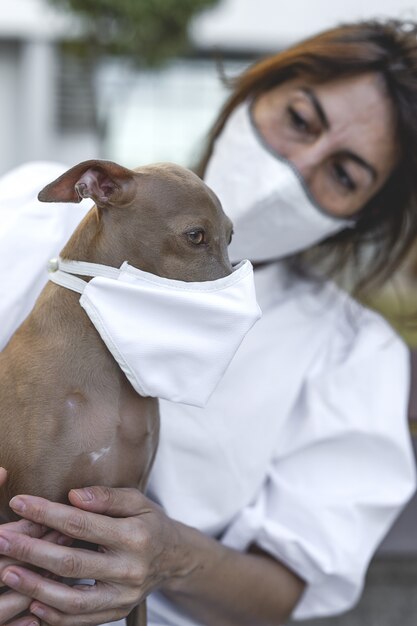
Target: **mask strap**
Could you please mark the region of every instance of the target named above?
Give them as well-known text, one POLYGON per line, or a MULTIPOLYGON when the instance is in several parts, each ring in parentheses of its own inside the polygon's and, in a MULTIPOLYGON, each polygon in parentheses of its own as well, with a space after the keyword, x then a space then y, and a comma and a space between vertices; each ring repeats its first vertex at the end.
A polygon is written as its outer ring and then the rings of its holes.
POLYGON ((120 273, 120 269, 105 265, 73 260, 64 260, 60 258, 52 261, 57 261, 57 269, 61 270, 66 273, 87 276, 93 277, 98 276, 117 279, 120 273))
POLYGON ((49 280, 54 283, 61 286, 81 294, 83 293, 84 289, 88 283, 84 280, 61 271, 62 270, 49 271, 49 280))
POLYGON ((82 294, 85 288, 88 283, 75 275, 91 276, 89 277, 101 276, 109 278, 118 278, 120 270, 116 268, 100 264, 69 260, 64 260, 60 258, 50 259, 48 266, 49 280, 59 285, 81 294, 82 294))

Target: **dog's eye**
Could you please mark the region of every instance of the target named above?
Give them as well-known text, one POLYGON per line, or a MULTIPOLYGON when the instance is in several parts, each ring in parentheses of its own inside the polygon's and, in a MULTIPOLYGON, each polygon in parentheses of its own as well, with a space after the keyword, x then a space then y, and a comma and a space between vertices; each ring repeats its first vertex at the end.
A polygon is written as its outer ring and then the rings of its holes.
POLYGON ((202 229, 194 229, 187 232, 186 235, 188 239, 192 244, 196 245, 200 245, 206 243, 206 238, 205 231, 202 229))

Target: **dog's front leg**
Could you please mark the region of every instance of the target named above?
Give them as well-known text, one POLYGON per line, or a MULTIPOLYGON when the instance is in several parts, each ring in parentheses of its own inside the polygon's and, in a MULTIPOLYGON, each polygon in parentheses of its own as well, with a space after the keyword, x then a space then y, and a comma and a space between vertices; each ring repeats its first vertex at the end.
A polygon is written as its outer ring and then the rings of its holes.
POLYGON ((146 603, 145 599, 140 605, 136 606, 126 618, 127 626, 147 626, 147 618, 146 603))

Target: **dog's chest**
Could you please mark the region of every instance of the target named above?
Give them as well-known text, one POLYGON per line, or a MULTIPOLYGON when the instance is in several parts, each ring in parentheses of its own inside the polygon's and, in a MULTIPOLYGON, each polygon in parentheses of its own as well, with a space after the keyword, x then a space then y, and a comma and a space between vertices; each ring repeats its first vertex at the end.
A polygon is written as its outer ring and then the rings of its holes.
POLYGON ((121 485, 125 486, 138 484, 147 472, 156 449, 159 430, 159 418, 157 401, 150 398, 141 398, 125 383, 117 391, 113 390, 109 393, 96 393, 84 394, 77 391, 68 394, 65 400, 65 418, 66 426, 62 441, 69 453, 75 454, 83 473, 97 480, 102 479, 103 484, 121 485))

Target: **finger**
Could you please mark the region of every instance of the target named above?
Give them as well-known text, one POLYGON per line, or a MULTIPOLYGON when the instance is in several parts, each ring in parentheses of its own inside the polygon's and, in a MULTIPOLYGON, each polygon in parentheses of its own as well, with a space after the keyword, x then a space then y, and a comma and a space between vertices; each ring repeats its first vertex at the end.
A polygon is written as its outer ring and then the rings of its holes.
POLYGON ((0 529, 6 529, 12 531, 21 533, 33 537, 40 537, 44 535, 48 530, 46 526, 41 525, 29 520, 22 519, 17 521, 7 523, 0 525, 0 529))
POLYGON ((114 519, 94 513, 80 510, 72 506, 51 502, 43 498, 25 495, 20 495, 13 498, 10 502, 10 506, 17 512, 25 518, 47 526, 58 531, 67 536, 87 541, 91 543, 116 547, 121 539, 120 532, 114 519))
POLYGON ((6 573, 5 582, 9 587, 62 612, 72 615, 79 615, 108 609, 113 606, 117 605, 117 600, 120 592, 116 587, 100 583, 90 586, 86 585, 84 590, 79 590, 62 583, 42 577, 35 572, 14 566, 6 573))
MULTIPOLYGON (((5 558, 1 558, 0 563, 0 577, 1 577, 6 568, 12 565, 17 565, 21 564, 17 560, 4 557, 5 558)), ((0 578, 0 588, 2 588, 6 586, 0 578)), ((0 624, 2 623, 1 621, 0 624)))
MULTIPOLYGON (((73 540, 67 537, 56 531, 52 531, 43 536, 43 541, 69 546, 72 544, 73 540)), ((1 578, 2 574, 8 566, 13 565, 22 565, 21 561, 13 558, 2 557, 0 560, 0 588, 3 588, 5 586, 1 578)), ((0 535, 3 530, 8 525, 0 526, 0 535)))
POLYGON ((7 479, 7 471, 5 468, 1 467, 0 468, 0 485, 2 485, 6 483, 7 479))
MULTIPOLYGON (((47 529, 43 526, 27 520, 20 520, 16 522, 7 523, 0 526, 0 531, 4 529, 15 532, 26 534, 30 537, 38 538, 44 535, 45 539, 46 539, 45 533, 47 529)), ((2 558, 0 561, 0 576, 6 567, 17 563, 17 561, 13 559, 7 558, 2 558)), ((0 579, 0 588, 4 587, 3 583, 0 579)), ((52 541, 54 538, 52 536, 52 541)))
MULTIPOLYGON (((73 548, 55 544, 39 539, 33 539, 0 530, 0 552, 17 561, 32 565, 66 578, 93 578, 106 581, 111 575, 112 580, 118 580, 118 576, 123 576, 124 565, 120 560, 114 559, 113 555, 107 552, 98 552, 81 548, 73 548)), ((5 577, 9 568, 3 568, 3 573, 0 574, 2 580, 7 585, 5 577)))
MULTIPOLYGON (((42 539, 47 542, 54 543, 60 545, 71 546, 74 540, 71 538, 61 534, 57 531, 51 531, 45 535, 42 539)), ((58 581, 59 577, 51 572, 44 569, 41 569, 39 573, 46 577, 52 578, 58 581)), ((22 563, 19 562, 15 564, 21 565, 22 563)))
POLYGON ((7 626, 39 626, 39 621, 32 615, 28 615, 30 616, 25 616, 7 623, 7 626))
MULTIPOLYGON (((73 545, 74 539, 54 530, 46 534, 42 539, 44 541, 60 545, 68 546, 73 545)), ((2 529, 0 526, 0 535, 2 531, 2 529)))
POLYGON ((69 493, 69 499, 74 506, 114 517, 128 517, 152 511, 155 505, 138 490, 131 488, 111 488, 103 486, 94 486, 83 489, 71 490, 69 493))
POLYGON ((84 616, 76 615, 66 615, 59 611, 36 601, 30 607, 31 612, 48 624, 52 626, 80 626, 81 623, 86 626, 89 624, 93 625, 102 624, 106 624, 124 618, 130 612, 129 608, 112 609, 103 611, 94 612, 84 616))
POLYGON ((10 591, 0 595, 0 624, 5 624, 9 620, 28 608, 32 601, 32 599, 14 591, 10 591))

